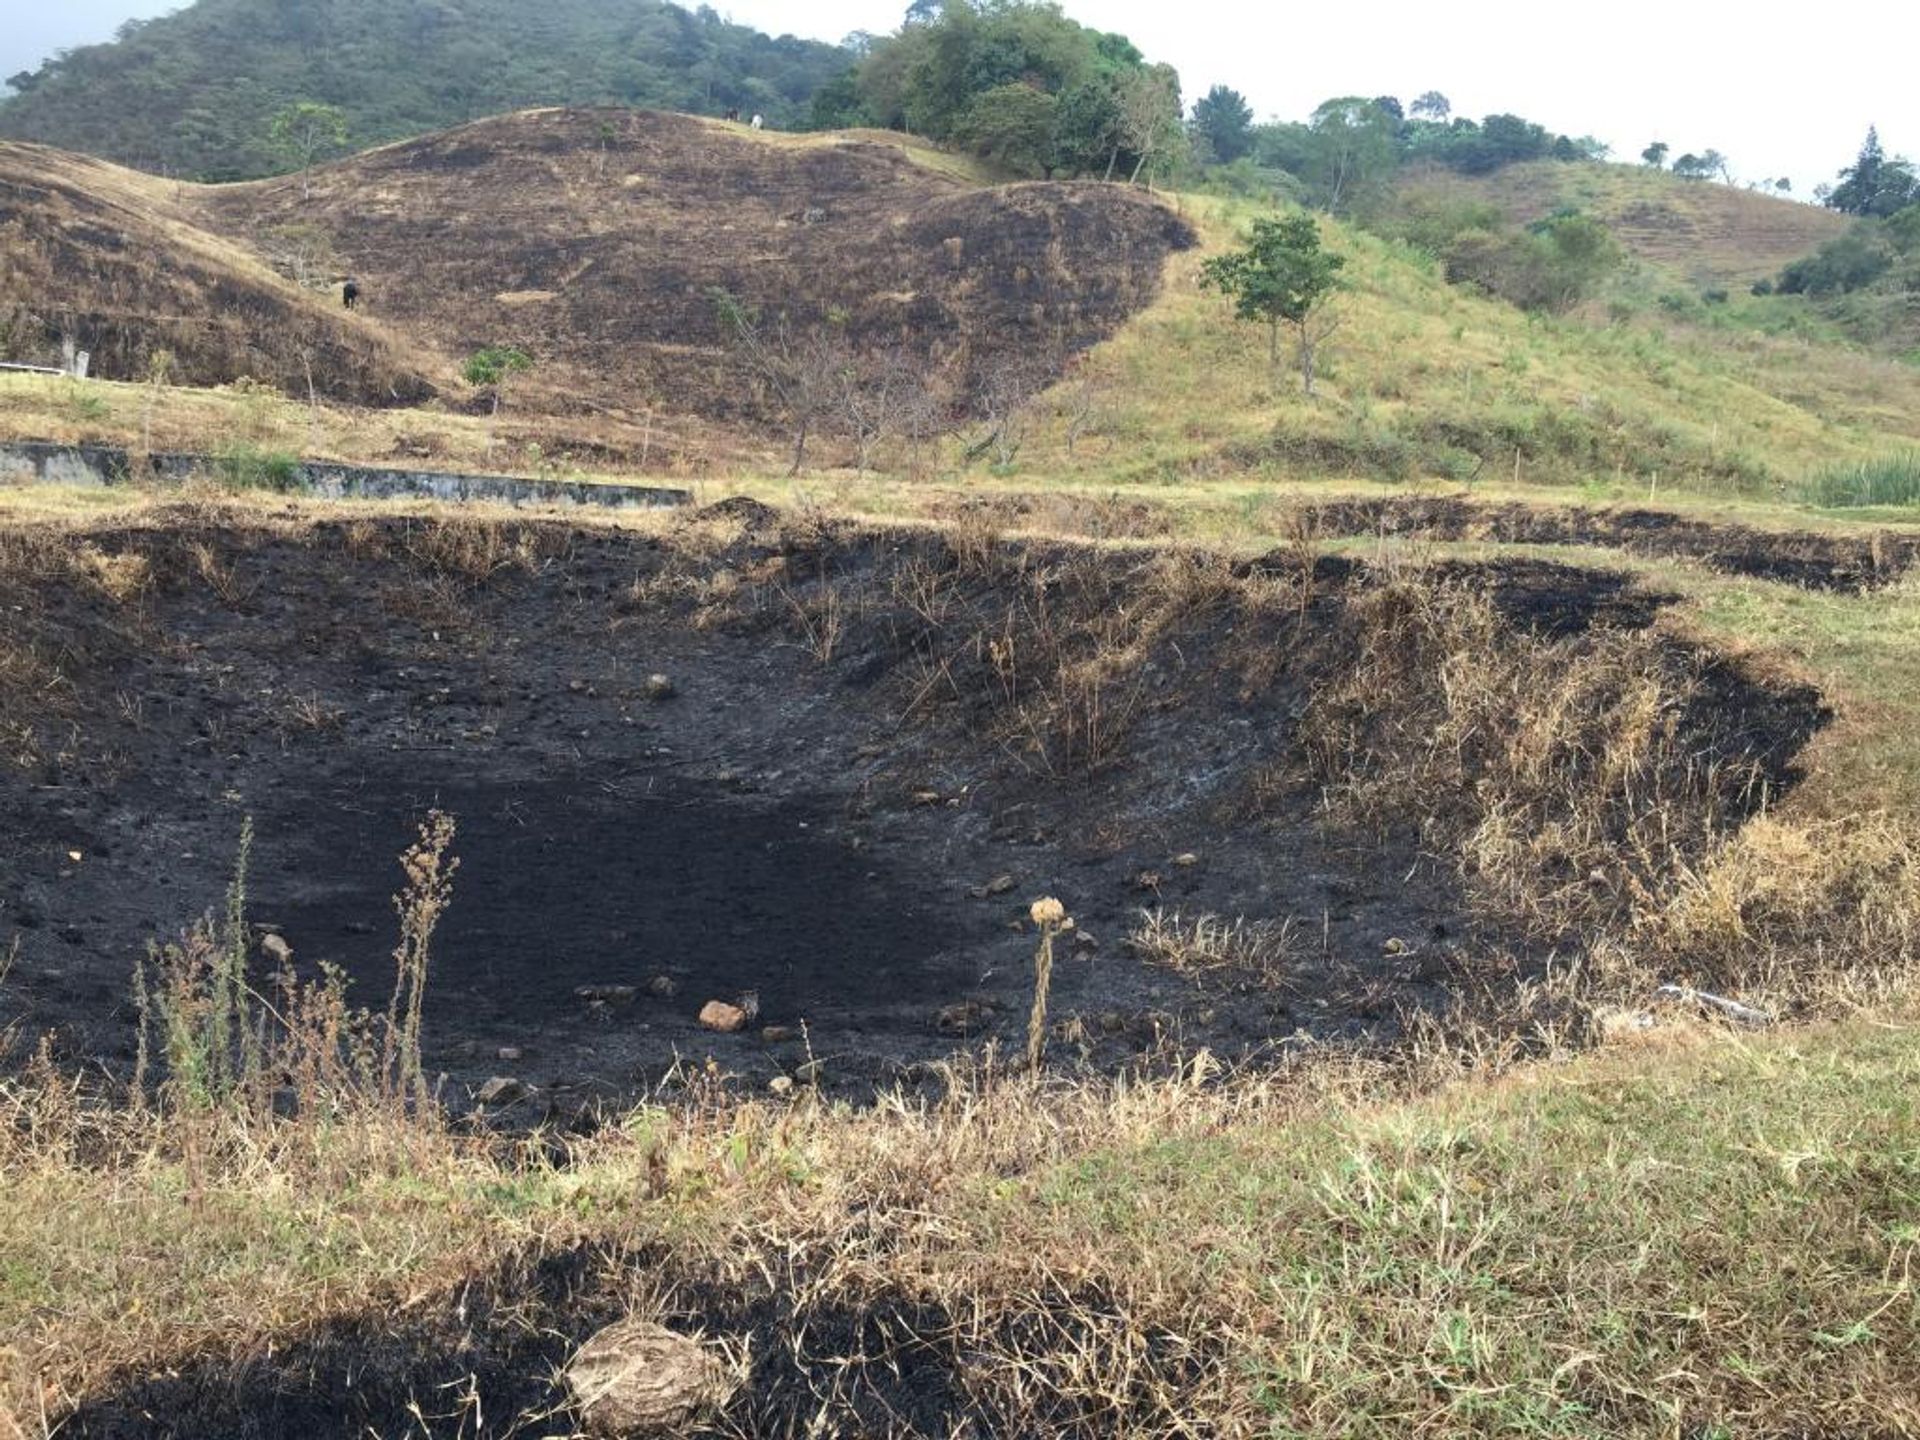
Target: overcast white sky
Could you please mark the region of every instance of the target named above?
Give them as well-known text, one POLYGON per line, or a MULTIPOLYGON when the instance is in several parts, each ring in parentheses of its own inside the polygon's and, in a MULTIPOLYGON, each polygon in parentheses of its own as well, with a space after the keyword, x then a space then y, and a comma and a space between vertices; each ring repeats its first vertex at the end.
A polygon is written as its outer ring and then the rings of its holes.
MULTIPOLYGON (((1505 109, 1574 135, 1596 134, 1627 159, 1656 137, 1680 151, 1717 148, 1729 155, 1740 178, 1787 174, 1803 195, 1851 159, 1869 124, 1878 124, 1888 149, 1920 159, 1919 6, 1910 0, 1831 0, 1814 8, 1704 0, 1617 0, 1609 6, 1549 7, 1530 0, 1378 0, 1369 5, 1284 7, 1259 0, 1066 0, 1066 11, 1086 24, 1127 33, 1151 57, 1177 66, 1190 101, 1218 82, 1246 93, 1259 117, 1303 118, 1320 100, 1345 93, 1413 95, 1437 87, 1471 117, 1505 109)), ((178 9, 182 0, 0 0, 0 77, 34 66, 56 48, 105 39, 122 20, 178 9)), ((759 28, 837 41, 853 30, 890 31, 904 14, 906 0, 715 0, 722 13, 759 28)))
MULTIPOLYGON (((1920 5, 1910 0, 1833 0, 1814 6, 1698 0, 1620 0, 1598 5, 1546 5, 1533 0, 1373 0, 1370 4, 1284 5, 1261 0, 1067 0, 1064 9, 1084 24, 1127 33, 1149 57, 1176 65, 1189 103, 1217 82, 1243 92, 1260 118, 1302 119, 1322 100, 1345 94, 1413 96, 1437 88, 1469 117, 1508 110, 1574 136, 1593 134, 1615 146, 1615 158, 1635 158, 1650 140, 1665 139, 1677 153, 1716 147, 1729 156, 1739 179, 1787 174, 1802 196, 1851 160, 1871 123, 1890 150, 1920 159, 1920 5)), ((854 30, 891 31, 905 11, 899 0, 714 0, 720 11, 759 28, 837 39, 854 30)))

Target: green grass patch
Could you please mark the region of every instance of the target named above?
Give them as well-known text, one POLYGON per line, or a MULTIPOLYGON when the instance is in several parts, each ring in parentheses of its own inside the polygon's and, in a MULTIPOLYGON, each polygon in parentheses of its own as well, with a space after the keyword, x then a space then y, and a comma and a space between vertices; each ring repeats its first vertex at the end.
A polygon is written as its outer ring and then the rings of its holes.
POLYGON ((1904 507, 1920 504, 1920 449, 1903 453, 1830 468, 1826 468, 1799 486, 1799 496, 1804 502, 1824 508, 1904 507))
POLYGON ((222 447, 214 456, 214 474, 219 483, 234 490, 267 490, 282 493, 294 492, 303 488, 298 457, 290 452, 268 449, 247 441, 233 441, 222 447))

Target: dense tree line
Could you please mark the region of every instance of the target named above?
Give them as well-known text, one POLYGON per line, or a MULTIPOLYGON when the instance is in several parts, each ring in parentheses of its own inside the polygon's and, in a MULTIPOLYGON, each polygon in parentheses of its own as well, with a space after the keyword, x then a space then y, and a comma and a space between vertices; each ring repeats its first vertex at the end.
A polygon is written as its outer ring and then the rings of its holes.
POLYGON ((1196 109, 1191 125, 1200 159, 1218 162, 1250 184, 1263 174, 1280 178, 1304 200, 1338 214, 1366 214, 1384 200, 1401 170, 1427 164, 1471 175, 1484 175, 1511 164, 1537 160, 1575 161, 1605 159, 1606 147, 1593 139, 1574 139, 1512 114, 1493 114, 1478 121, 1453 115, 1448 99, 1438 91, 1428 91, 1406 106, 1395 96, 1345 96, 1326 100, 1306 121, 1253 124, 1243 98, 1229 90, 1216 90, 1196 109))
POLYGON ((1169 67, 1150 64, 1125 36, 1090 29, 1068 18, 1057 4, 1015 0, 917 0, 897 34, 855 38, 861 58, 815 98, 810 122, 817 128, 878 127, 905 130, 979 154, 1013 173, 1034 176, 1080 175, 1139 179, 1179 159, 1182 109, 1178 75, 1169 67))
POLYGON ((787 125, 804 119, 816 93, 846 67, 847 51, 817 42, 772 37, 726 21, 709 5, 693 11, 659 0, 227 0, 201 0, 179 14, 124 27, 117 42, 75 50, 9 82, 15 95, 0 105, 0 134, 100 155, 150 170, 208 179, 248 178, 294 167, 287 145, 272 135, 274 119, 302 101, 332 106, 344 117, 347 142, 356 148, 420 134, 493 113, 543 104, 617 103, 712 114, 735 108, 787 125))

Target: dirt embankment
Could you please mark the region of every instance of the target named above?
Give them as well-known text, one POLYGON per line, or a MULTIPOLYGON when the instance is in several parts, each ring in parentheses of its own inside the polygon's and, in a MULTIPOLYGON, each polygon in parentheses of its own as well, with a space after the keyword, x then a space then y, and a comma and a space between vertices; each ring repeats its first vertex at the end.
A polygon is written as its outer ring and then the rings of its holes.
POLYGON ((59 1031, 64 1055, 124 1065, 131 1048, 130 971, 149 941, 178 931, 224 892, 243 816, 256 822, 252 919, 290 942, 301 965, 337 962, 376 998, 389 988, 395 857, 431 807, 456 815, 462 868, 429 993, 429 1064, 465 1088, 507 1068, 532 1088, 521 1114, 574 1116, 706 1053, 751 1084, 816 1062, 837 1089, 915 1078, 957 1047, 1019 1042, 1031 983, 1030 899, 1058 894, 1081 923, 1054 988, 1061 1063, 1128 1066, 1172 1043, 1253 1055, 1302 1037, 1386 1037, 1466 975, 1509 972, 1607 933, 1713 834, 1793 784, 1797 752, 1825 718, 1816 695, 1767 685, 1648 628, 1660 605, 1614 577, 1558 567, 1466 567, 1418 578, 1336 561, 1234 567, 1215 559, 796 524, 736 501, 645 536, 548 524, 174 517, 159 526, 3 537, 0 596, 16 619, 0 664, 10 770, 0 788, 0 935, 24 940, 8 994, 27 1028, 59 1031), (748 1033, 717 1037, 694 1022, 703 1002, 751 994, 761 1017, 748 1033))
POLYGON ((1303 527, 1316 536, 1393 535, 1445 541, 1484 541, 1505 544, 1578 545, 1618 549, 1637 555, 1694 559, 1725 572, 1820 589, 1857 592, 1896 581, 1911 568, 1920 552, 1920 535, 1879 531, 1865 536, 1763 530, 1725 522, 1692 520, 1667 512, 1637 508, 1599 510, 1520 503, 1492 504, 1454 498, 1396 498, 1321 502, 1301 507, 1303 527))

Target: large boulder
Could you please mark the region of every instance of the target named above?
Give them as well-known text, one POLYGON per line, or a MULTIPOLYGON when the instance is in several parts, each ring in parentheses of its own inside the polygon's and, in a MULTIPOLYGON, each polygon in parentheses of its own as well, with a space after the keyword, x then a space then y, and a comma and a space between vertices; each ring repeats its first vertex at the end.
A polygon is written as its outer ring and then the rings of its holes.
POLYGON ((650 1321, 631 1318, 599 1331, 582 1346, 565 1371, 565 1381, 584 1434, 596 1440, 664 1440, 688 1434, 701 1420, 726 1404, 735 1384, 727 1367, 703 1344, 650 1321))

